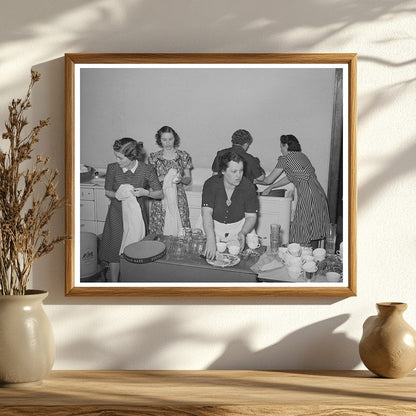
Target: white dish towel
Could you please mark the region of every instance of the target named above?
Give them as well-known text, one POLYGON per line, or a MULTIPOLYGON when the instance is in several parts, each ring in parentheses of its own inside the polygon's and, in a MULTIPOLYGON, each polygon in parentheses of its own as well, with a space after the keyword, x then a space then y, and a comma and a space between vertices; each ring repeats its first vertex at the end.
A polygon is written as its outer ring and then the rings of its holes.
POLYGON ((164 197, 162 201, 163 207, 166 213, 165 218, 163 234, 168 235, 177 236, 182 226, 177 200, 177 188, 175 180, 178 173, 176 169, 172 168, 168 172, 165 176, 163 184, 163 189, 164 197))
POLYGON ((123 232, 122 241, 119 254, 124 253, 124 248, 130 244, 140 241, 145 237, 145 226, 141 208, 133 192, 134 187, 130 184, 121 184, 115 195, 116 198, 122 202, 123 232))

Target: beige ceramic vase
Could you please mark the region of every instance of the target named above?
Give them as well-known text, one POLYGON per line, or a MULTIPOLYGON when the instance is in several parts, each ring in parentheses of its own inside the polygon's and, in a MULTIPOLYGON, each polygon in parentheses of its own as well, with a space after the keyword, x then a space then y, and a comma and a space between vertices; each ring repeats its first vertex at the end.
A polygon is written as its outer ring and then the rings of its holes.
POLYGON ((9 387, 39 384, 49 373, 52 368, 55 358, 55 346, 51 324, 43 308, 42 301, 47 297, 48 293, 44 291, 28 290, 25 295, 0 296, 0 387, 9 387))
POLYGON ((377 303, 378 315, 369 317, 363 324, 363 334, 359 346, 360 357, 367 368, 377 375, 390 378, 400 378, 405 376, 411 372, 416 366, 416 331, 403 319, 403 313, 407 308, 407 304, 403 303, 377 303))

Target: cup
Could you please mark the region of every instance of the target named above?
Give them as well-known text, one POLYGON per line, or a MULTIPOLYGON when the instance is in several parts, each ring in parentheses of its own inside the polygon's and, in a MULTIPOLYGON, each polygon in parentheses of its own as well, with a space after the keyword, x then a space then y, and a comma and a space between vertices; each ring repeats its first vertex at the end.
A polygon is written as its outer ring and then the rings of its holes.
POLYGON ((342 259, 343 255, 343 242, 341 242, 339 248, 339 250, 337 250, 336 254, 340 256, 342 259))
POLYGON ((314 261, 314 257, 311 255, 303 255, 301 256, 303 263, 307 263, 312 261, 312 262, 314 261))
POLYGON ((325 259, 326 254, 326 250, 323 248, 315 248, 317 249, 313 250, 313 256, 316 261, 321 261, 325 259))
POLYGON ((287 267, 288 274, 291 279, 294 280, 298 279, 301 276, 302 272, 302 268, 298 266, 291 266, 287 267))
POLYGON ((253 250, 259 247, 260 247, 259 238, 259 236, 255 234, 247 234, 246 238, 246 242, 249 248, 253 250))
POLYGON ((308 246, 302 246, 301 249, 301 253, 302 257, 307 256, 311 256, 313 251, 312 247, 308 246))
POLYGON ((237 242, 231 242, 227 244, 228 252, 232 255, 238 255, 240 251, 240 246, 235 243, 237 242))
POLYGON ((335 252, 336 236, 337 228, 337 224, 333 223, 329 223, 326 229, 325 247, 328 253, 330 254, 334 254, 335 252))
POLYGON ((315 262, 313 261, 309 261, 304 264, 302 268, 305 274, 306 279, 309 281, 311 281, 315 276, 317 270, 317 266, 315 262))
POLYGON ((297 257, 300 256, 301 251, 301 247, 300 244, 296 243, 290 243, 288 246, 288 252, 292 255, 297 257))
POLYGON ((317 266, 315 262, 313 261, 308 261, 310 262, 306 262, 303 266, 303 270, 309 272, 316 272, 317 270, 317 266))
POLYGON ((341 277, 341 273, 331 271, 326 273, 326 277, 328 282, 339 282, 341 277))
POLYGON ((301 267, 302 265, 302 258, 300 257, 296 257, 288 253, 285 258, 285 264, 290 267, 291 266, 296 266, 301 267))
POLYGON ((227 246, 227 243, 223 242, 217 242, 216 244, 217 250, 218 252, 222 253, 226 250, 227 246))

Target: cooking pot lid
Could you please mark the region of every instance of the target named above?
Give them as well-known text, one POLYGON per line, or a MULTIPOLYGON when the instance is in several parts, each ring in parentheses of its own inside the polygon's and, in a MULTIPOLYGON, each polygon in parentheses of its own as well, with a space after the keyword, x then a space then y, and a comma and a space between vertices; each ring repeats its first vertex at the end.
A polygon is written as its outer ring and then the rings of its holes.
POLYGON ((127 261, 132 263, 141 264, 155 261, 163 257, 166 253, 166 248, 165 244, 159 241, 151 241, 145 240, 139 242, 133 243, 125 247, 124 251, 123 256, 127 261))

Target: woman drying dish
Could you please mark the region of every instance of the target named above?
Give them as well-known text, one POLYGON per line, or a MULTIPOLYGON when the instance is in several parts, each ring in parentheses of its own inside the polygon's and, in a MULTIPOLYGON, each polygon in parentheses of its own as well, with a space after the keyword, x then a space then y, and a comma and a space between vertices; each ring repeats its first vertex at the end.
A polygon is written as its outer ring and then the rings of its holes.
POLYGON ((118 281, 120 256, 126 245, 139 241, 146 235, 148 227, 148 217, 145 202, 146 198, 160 199, 164 196, 155 171, 153 167, 143 162, 143 144, 131 138, 123 138, 114 142, 113 146, 116 162, 108 165, 105 182, 105 194, 111 200, 104 227, 100 255, 101 259, 109 263, 110 267, 110 279, 114 282, 118 281))
POLYGON ((168 126, 164 126, 155 134, 156 142, 162 149, 149 155, 148 162, 155 167, 159 180, 163 185, 165 195, 163 201, 153 201, 150 216, 150 232, 155 234, 174 235, 178 235, 181 227, 190 227, 189 212, 189 208, 184 186, 191 182, 191 169, 193 168, 191 156, 185 151, 179 149, 180 139, 178 135, 174 129, 168 126))
POLYGON ((208 259, 213 259, 216 254, 216 242, 223 240, 229 240, 236 239, 239 241, 240 251, 244 248, 246 235, 253 230, 256 222, 259 206, 255 187, 247 178, 243 177, 244 165, 242 157, 233 151, 229 151, 219 156, 219 173, 206 180, 203 187, 202 198, 202 215, 204 231, 207 237, 206 251, 205 254, 208 259))
POLYGON ((278 159, 276 166, 266 178, 262 181, 254 181, 259 184, 271 185, 261 193, 266 196, 271 190, 284 186, 292 182, 296 189, 298 198, 293 219, 290 230, 290 242, 296 242, 303 245, 307 244, 311 244, 313 248, 317 247, 320 239, 325 238, 326 228, 330 221, 326 195, 315 174, 315 170, 307 156, 301 151, 301 147, 297 138, 293 135, 282 135, 280 139, 280 147, 282 155, 278 159), (286 176, 275 182, 284 172, 286 176))

